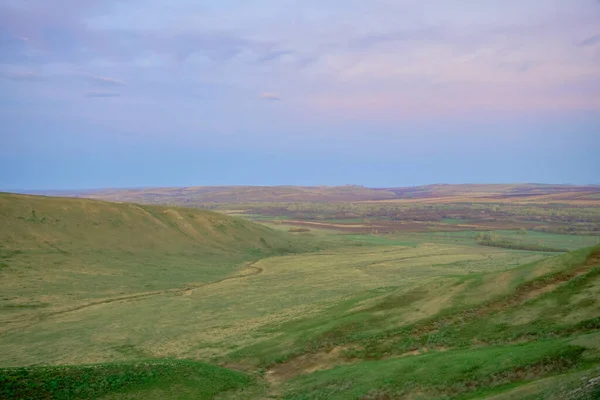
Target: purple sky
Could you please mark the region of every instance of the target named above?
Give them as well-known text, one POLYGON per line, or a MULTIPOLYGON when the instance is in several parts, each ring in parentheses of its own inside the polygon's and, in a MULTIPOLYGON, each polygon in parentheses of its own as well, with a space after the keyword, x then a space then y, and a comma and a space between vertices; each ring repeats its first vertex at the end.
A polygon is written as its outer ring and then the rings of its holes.
POLYGON ((563 0, 315 1, 79 0, 0 0, 0 189, 32 189, 234 184, 362 184, 370 186, 397 186, 441 182, 517 182, 600 183, 600 0, 563 0))

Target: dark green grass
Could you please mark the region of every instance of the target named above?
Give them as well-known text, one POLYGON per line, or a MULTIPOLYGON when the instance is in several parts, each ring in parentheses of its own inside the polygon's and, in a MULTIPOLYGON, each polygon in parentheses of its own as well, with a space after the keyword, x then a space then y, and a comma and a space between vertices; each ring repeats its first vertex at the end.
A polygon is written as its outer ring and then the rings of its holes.
POLYGON ((466 219, 450 218, 442 218, 441 221, 443 223, 453 225, 465 224, 470 222, 471 221, 466 219))
POLYGON ((382 399, 401 398, 410 394, 415 398, 427 399, 436 398, 458 398, 467 395, 490 393, 495 389, 516 382, 523 381, 589 364, 582 355, 586 348, 570 345, 563 340, 551 340, 524 344, 430 353, 419 356, 405 357, 381 361, 364 362, 349 366, 343 366, 298 378, 290 383, 286 399, 382 399))
MULTIPOLYGON (((542 232, 517 230, 496 230, 496 231, 486 233, 493 235, 496 241, 504 241, 513 243, 517 246, 532 246, 531 249, 538 252, 540 248, 546 248, 551 250, 540 250, 552 252, 557 250, 564 251, 571 251, 600 244, 600 238, 597 236, 577 236, 542 232)), ((385 236, 391 239, 421 242, 473 245, 477 246, 482 237, 486 232, 470 230, 468 231, 446 232, 412 233, 408 232, 398 232, 386 235, 385 236)), ((512 248, 517 249, 514 245, 512 248)), ((499 247, 510 248, 504 246, 499 247)))
POLYGON ((533 243, 521 243, 510 240, 504 239, 497 239, 493 240, 479 240, 478 244, 485 246, 504 248, 511 249, 532 251, 553 252, 566 252, 569 250, 563 249, 550 247, 533 243))
POLYGON ((101 396, 121 394, 117 397, 129 395, 141 399, 150 396, 185 399, 210 399, 220 392, 242 388, 251 384, 253 379, 241 373, 204 363, 178 360, 155 360, 150 361, 89 365, 16 368, 0 369, 0 398, 5 399, 93 399, 101 396))

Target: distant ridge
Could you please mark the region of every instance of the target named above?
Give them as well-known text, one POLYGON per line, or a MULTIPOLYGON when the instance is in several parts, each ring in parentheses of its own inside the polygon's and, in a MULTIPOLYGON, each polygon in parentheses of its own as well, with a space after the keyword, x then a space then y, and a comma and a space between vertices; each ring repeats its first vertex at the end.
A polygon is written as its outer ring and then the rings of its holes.
POLYGON ((436 184, 408 187, 384 188, 369 188, 358 185, 328 186, 212 186, 112 189, 70 190, 53 190, 27 191, 27 193, 41 195, 92 198, 113 201, 152 204, 188 206, 194 207, 209 203, 293 202, 417 201, 458 202, 470 201, 491 202, 534 202, 539 203, 566 202, 579 202, 583 204, 600 204, 600 185, 578 185, 521 183, 519 184, 436 184))

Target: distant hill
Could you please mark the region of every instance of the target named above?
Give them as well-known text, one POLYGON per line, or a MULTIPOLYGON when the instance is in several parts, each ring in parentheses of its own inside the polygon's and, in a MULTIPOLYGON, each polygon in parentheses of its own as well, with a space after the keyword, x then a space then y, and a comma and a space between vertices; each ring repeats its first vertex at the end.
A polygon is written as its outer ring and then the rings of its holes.
POLYGON ((230 186, 123 189, 107 189, 72 191, 40 191, 31 193, 58 196, 94 198, 113 201, 186 206, 197 206, 210 203, 300 202, 347 202, 370 201, 426 201, 442 203, 471 201, 484 202, 528 202, 541 203, 564 202, 587 204, 600 204, 600 186, 582 186, 538 184, 436 184, 422 186, 390 188, 371 188, 355 185, 331 186, 230 186))
POLYGON ((166 203, 182 205, 190 205, 215 202, 229 202, 233 203, 279 201, 286 202, 306 202, 379 200, 392 199, 397 197, 392 191, 374 189, 353 185, 343 186, 317 186, 313 187, 297 186, 231 186, 197 187, 150 188, 134 189, 108 189, 73 191, 41 191, 34 194, 58 196, 97 198, 114 201, 132 201, 155 204, 162 204, 166 203))

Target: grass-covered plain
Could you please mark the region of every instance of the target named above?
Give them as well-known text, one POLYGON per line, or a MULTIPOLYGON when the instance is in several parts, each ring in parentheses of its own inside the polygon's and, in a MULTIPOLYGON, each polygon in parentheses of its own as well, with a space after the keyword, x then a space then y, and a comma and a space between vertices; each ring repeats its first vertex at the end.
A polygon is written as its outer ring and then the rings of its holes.
MULTIPOLYGON (((187 398, 277 398, 310 399, 341 398, 383 399, 394 398, 467 398, 497 396, 524 389, 533 398, 558 391, 559 381, 576 388, 576 377, 585 376, 593 381, 585 393, 595 393, 594 380, 600 359, 600 265, 597 248, 589 247, 563 254, 480 245, 475 231, 436 233, 397 233, 386 235, 347 235, 319 229, 290 235, 284 225, 273 229, 247 221, 205 211, 81 200, 2 195, 0 199, 0 277, 0 365, 3 382, 13 381, 8 398, 28 397, 14 390, 45 390, 46 398, 187 398), (201 382, 214 373, 214 388, 201 382), (245 371, 240 373, 204 363, 245 371)), ((595 238, 517 231, 499 231, 498 237, 542 246, 572 250, 592 245, 595 238)))

